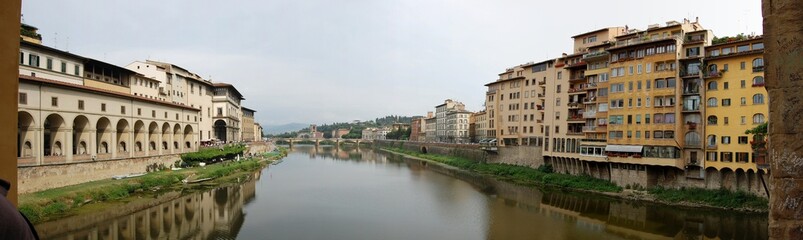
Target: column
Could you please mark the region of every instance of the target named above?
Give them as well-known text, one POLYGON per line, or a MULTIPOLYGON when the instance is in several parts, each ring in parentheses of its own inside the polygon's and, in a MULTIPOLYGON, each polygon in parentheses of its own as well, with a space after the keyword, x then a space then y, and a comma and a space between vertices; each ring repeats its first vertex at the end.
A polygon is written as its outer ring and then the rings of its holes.
POLYGON ((65 157, 65 161, 68 163, 72 162, 73 158, 73 150, 72 152, 75 143, 73 141, 73 133, 72 128, 69 128, 65 129, 59 130, 60 133, 62 133, 65 139, 63 142, 63 152, 65 157))
POLYGON ((149 132, 145 132, 144 134, 143 141, 143 145, 144 151, 146 156, 150 156, 150 134, 149 132))
POLYGON ((769 230, 769 239, 803 239, 803 208, 798 204, 803 198, 803 127, 800 123, 803 119, 800 114, 803 110, 800 93, 803 89, 803 0, 762 0, 765 51, 764 55, 766 88, 769 94, 769 138, 768 161, 770 165, 769 230))
POLYGON ((96 129, 87 129, 87 131, 90 137, 89 146, 89 152, 91 156, 97 157, 98 149, 97 147, 98 143, 98 138, 96 129))
POLYGON ((34 139, 32 148, 33 154, 36 158, 36 165, 40 165, 43 163, 44 151, 43 153, 44 141, 44 132, 42 128, 38 127, 34 129, 34 139))
POLYGON ((127 132, 129 136, 128 139, 128 153, 128 157, 134 157, 135 147, 136 149, 135 142, 135 137, 136 137, 132 130, 127 131, 127 132))
POLYGON ((108 149, 111 153, 111 158, 113 159, 117 157, 118 145, 119 143, 117 139, 117 133, 116 129, 111 131, 110 132, 110 138, 109 149, 108 149))

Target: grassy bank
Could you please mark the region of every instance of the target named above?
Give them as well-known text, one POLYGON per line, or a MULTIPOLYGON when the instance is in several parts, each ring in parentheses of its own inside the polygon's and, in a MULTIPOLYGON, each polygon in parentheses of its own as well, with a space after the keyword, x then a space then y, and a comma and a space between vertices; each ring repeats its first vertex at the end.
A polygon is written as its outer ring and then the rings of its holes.
POLYGON ((698 188, 691 188, 671 189, 660 187, 648 189, 649 193, 658 200, 671 203, 681 203, 683 202, 725 208, 738 208, 756 210, 768 210, 768 200, 743 191, 734 192, 724 189, 715 190, 698 188))
MULTIPOLYGON (((536 169, 527 167, 503 164, 491 164, 477 163, 470 160, 454 157, 431 154, 425 154, 398 148, 384 148, 387 150, 438 162, 463 169, 493 176, 523 184, 537 184, 567 188, 603 192, 621 192, 622 188, 610 182, 588 176, 578 176, 553 173, 551 167, 546 166, 536 169)), ((768 200, 743 191, 734 192, 724 189, 713 190, 698 188, 690 188, 672 189, 657 187, 646 190, 649 196, 648 200, 654 200, 665 203, 692 206, 701 206, 758 211, 768 211, 768 200)))
POLYGON ((459 168, 493 176, 507 180, 523 184, 535 184, 575 189, 596 191, 603 192, 621 192, 622 188, 610 182, 598 179, 588 176, 577 176, 564 174, 554 173, 550 167, 543 167, 536 169, 520 166, 505 164, 493 164, 479 163, 466 159, 455 157, 431 154, 425 154, 398 148, 384 148, 387 150, 438 162, 459 168))
POLYGON ((100 202, 125 201, 126 198, 142 193, 170 190, 180 190, 189 185, 181 183, 182 180, 187 179, 214 178, 212 182, 221 183, 225 182, 229 179, 243 176, 260 169, 268 163, 282 158, 287 155, 287 149, 279 148, 275 151, 262 154, 260 157, 236 162, 227 162, 209 165, 202 167, 189 168, 175 171, 169 170, 153 172, 143 176, 118 180, 107 179, 32 193, 20 195, 19 204, 20 211, 28 217, 33 223, 37 223, 69 215, 84 205, 100 202))

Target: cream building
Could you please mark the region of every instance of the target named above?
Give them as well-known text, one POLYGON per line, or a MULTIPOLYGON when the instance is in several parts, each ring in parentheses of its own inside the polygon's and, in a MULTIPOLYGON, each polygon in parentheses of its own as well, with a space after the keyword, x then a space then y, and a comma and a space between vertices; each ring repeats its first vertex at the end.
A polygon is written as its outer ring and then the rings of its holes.
POLYGON ((472 113, 468 111, 464 110, 452 110, 447 112, 445 117, 446 121, 446 130, 447 142, 454 143, 470 143, 469 132, 469 117, 472 113))
POLYGON ((444 103, 439 105, 435 107, 436 109, 435 115, 436 121, 434 136, 434 141, 443 142, 448 142, 449 140, 447 133, 447 121, 446 116, 449 111, 456 110, 464 110, 465 106, 463 103, 455 101, 451 99, 448 99, 444 101, 444 103))
POLYGON ((214 83, 214 96, 212 100, 214 113, 212 118, 214 121, 214 135, 216 139, 225 142, 235 142, 239 141, 241 126, 240 115, 241 107, 240 102, 245 99, 233 85, 225 83, 214 83))
POLYGON ((242 125, 241 133, 242 135, 240 139, 243 141, 249 142, 256 141, 262 138, 256 138, 255 129, 255 121, 254 116, 256 111, 248 108, 242 107, 241 115, 242 125))

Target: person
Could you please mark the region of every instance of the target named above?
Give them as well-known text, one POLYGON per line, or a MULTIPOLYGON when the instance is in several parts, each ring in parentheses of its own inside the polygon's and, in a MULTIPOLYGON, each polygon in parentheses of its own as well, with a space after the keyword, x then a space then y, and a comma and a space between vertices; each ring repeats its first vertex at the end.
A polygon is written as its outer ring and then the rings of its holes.
POLYGON ((0 179, 0 240, 19 240, 40 239, 34 227, 26 217, 19 212, 16 208, 6 197, 11 186, 9 182, 3 179, 0 179))

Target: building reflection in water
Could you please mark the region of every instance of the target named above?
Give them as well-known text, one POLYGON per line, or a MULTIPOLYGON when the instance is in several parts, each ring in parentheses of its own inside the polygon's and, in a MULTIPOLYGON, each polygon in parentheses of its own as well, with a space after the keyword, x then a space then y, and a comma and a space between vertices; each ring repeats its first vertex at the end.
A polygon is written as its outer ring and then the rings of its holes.
MULTIPOLYGON (((188 195, 152 207, 119 217, 107 219, 100 218, 110 214, 106 211, 103 216, 82 215, 45 223, 35 226, 43 239, 110 239, 114 240, 143 239, 235 239, 245 220, 245 215, 242 210, 244 205, 255 199, 256 182, 261 174, 257 172, 254 178, 240 185, 224 187, 188 195)), ((118 214, 124 214, 125 208, 134 206, 122 206, 118 214)))
POLYGON ((716 210, 686 209, 649 203, 628 201, 589 194, 564 192, 560 190, 541 191, 537 188, 524 186, 496 180, 486 177, 466 173, 411 159, 394 156, 388 159, 406 163, 413 172, 425 169, 442 173, 469 183, 491 197, 488 203, 489 222, 487 239, 679 239, 768 239, 767 229, 768 223, 766 214, 755 214, 716 210))

